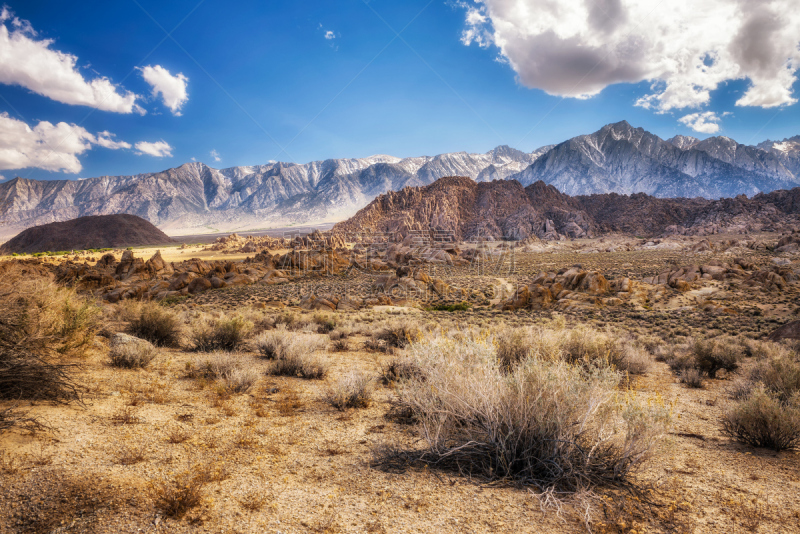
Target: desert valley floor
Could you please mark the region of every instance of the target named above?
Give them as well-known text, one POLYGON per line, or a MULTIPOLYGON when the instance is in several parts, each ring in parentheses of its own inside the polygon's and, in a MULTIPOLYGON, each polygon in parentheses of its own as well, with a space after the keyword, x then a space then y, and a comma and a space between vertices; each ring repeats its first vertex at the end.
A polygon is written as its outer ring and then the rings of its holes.
POLYGON ((64 403, 3 401, 0 407, 39 422, 0 433, 0 532, 70 533, 75 532, 369 532, 373 533, 552 532, 763 532, 800 532, 800 453, 754 447, 733 438, 722 422, 756 372, 775 359, 798 366, 798 340, 768 341, 767 336, 784 324, 800 319, 800 254, 786 244, 800 242, 796 233, 646 239, 618 236, 557 242, 460 244, 444 262, 441 249, 406 252, 405 263, 395 270, 383 250, 379 261, 370 258, 368 247, 341 243, 317 250, 262 248, 262 242, 236 237, 213 244, 183 245, 156 249, 75 252, 65 256, 4 258, 5 294, 13 294, 13 282, 39 277, 46 286, 71 288, 98 307, 96 332, 84 353, 67 360, 81 398, 64 403), (494 477, 466 466, 438 465, 410 452, 427 448, 419 420, 402 400, 405 386, 398 369, 421 339, 438 336, 456 343, 474 340, 500 348, 517 340, 516 335, 575 338, 623 341, 630 352, 612 401, 663 407, 669 419, 642 464, 630 473, 625 484, 595 485, 576 495, 547 494, 511 476, 494 477), (138 369, 110 364, 119 343, 140 343, 121 334, 142 334, 147 313, 175 319, 175 338, 148 353, 151 359, 138 369), (270 335, 301 340, 324 371, 280 373, 266 343, 270 335), (715 343, 732 353, 736 364, 714 371, 685 364, 695 342, 715 343), (359 378, 368 383, 359 402, 337 402, 342 383, 359 378), (234 331, 230 343, 217 340, 221 324, 234 331), (185 509, 175 504, 176 494, 197 496, 185 509), (320 268, 299 270, 294 257, 320 268))

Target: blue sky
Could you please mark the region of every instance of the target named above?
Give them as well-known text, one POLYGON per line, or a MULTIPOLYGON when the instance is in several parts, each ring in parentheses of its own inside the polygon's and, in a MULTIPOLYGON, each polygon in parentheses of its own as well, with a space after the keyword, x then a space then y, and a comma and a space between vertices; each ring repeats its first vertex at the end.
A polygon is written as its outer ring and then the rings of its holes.
MULTIPOLYGON (((592 26, 592 13, 576 10, 552 12, 541 0, 430 1, 406 0, 271 2, 170 1, 68 2, 27 0, 8 3, 2 20, 12 57, 0 61, 0 112, 6 134, 0 133, 0 176, 59 179, 160 171, 195 159, 216 167, 261 164, 274 160, 298 162, 384 153, 403 157, 457 151, 484 152, 504 143, 527 152, 623 119, 665 138, 678 134, 698 136, 725 135, 747 144, 800 134, 797 72, 797 16, 764 29, 750 14, 730 11, 730 0, 709 0, 714 9, 696 30, 709 40, 693 38, 694 53, 714 72, 675 69, 670 50, 647 42, 648 1, 608 0, 607 20, 619 21, 611 29, 592 26), (86 97, 87 87, 95 80, 106 81, 115 98, 86 97), (61 78, 47 76, 48 60, 67 69, 74 78, 65 89, 61 78), (770 30, 769 43, 787 43, 770 57, 754 48, 770 30), (719 30, 719 17, 730 15, 736 35, 719 30), (585 50, 614 50, 612 55, 585 58, 585 50), (636 34, 641 52, 630 53, 631 36, 636 34), (64 66, 64 53, 75 57, 75 67, 64 66), (45 67, 39 71, 29 66, 38 58, 45 67)), ((667 32, 678 26, 684 13, 655 14, 667 32)), ((766 2, 777 11, 784 0, 766 2)))

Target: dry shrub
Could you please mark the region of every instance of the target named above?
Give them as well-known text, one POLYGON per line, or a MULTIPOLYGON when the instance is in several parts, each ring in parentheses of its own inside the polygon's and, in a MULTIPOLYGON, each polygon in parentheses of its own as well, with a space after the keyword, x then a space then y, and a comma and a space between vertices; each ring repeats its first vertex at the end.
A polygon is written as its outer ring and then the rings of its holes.
POLYGON ((413 378, 419 380, 423 380, 422 371, 415 361, 407 358, 395 358, 386 365, 382 367, 382 380, 384 384, 388 385, 405 380, 413 378))
POLYGON ((746 399, 737 403, 724 414, 722 421, 724 432, 733 438, 756 447, 761 447, 773 449, 777 451, 800 448, 800 394, 796 394, 787 402, 782 402, 773 394, 759 385, 746 399))
POLYGON ((350 349, 350 345, 346 339, 341 338, 332 342, 329 348, 330 352, 348 352, 350 349))
POLYGON ((691 388, 699 389, 703 387, 703 378, 699 370, 693 367, 689 367, 684 369, 680 371, 679 375, 678 375, 680 382, 691 388))
POLYGON ((629 473, 641 464, 663 433, 669 418, 669 410, 659 403, 648 404, 620 395, 615 389, 621 378, 619 373, 608 367, 570 365, 562 359, 545 359, 529 356, 510 369, 503 370, 490 339, 471 339, 466 335, 462 341, 439 337, 412 344, 409 352, 424 373, 424 381, 412 378, 401 383, 397 391, 403 403, 412 408, 427 448, 412 457, 427 464, 492 479, 514 479, 541 489, 557 488, 561 491, 580 491, 600 483, 624 484, 629 473))
POLYGON ((313 316, 312 320, 317 326, 318 324, 317 333, 322 334, 328 334, 332 332, 337 327, 337 322, 336 318, 326 314, 318 313, 313 316))
POLYGON ((750 382, 754 384, 759 383, 782 402, 788 402, 795 394, 800 393, 800 363, 788 355, 773 358, 767 361, 758 362, 751 370, 749 376, 750 382))
POLYGON ((119 335, 112 339, 109 356, 111 365, 115 367, 131 369, 147 367, 152 360, 156 357, 158 353, 154 346, 149 342, 145 340, 127 336, 123 337, 119 335))
POLYGON ((178 519, 185 515, 188 511, 202 503, 204 487, 212 481, 211 466, 204 464, 196 464, 184 470, 158 476, 150 481, 150 491, 156 507, 166 516, 178 519))
POLYGON ((132 443, 124 442, 126 443, 116 444, 114 451, 114 462, 118 464, 127 466, 136 464, 145 460, 149 446, 148 442, 132 443))
POLYGON ((340 411, 350 408, 364 408, 369 406, 374 388, 374 379, 361 372, 353 371, 336 382, 328 388, 325 397, 325 401, 340 411))
POLYGON ((82 357, 91 345, 98 326, 99 311, 95 305, 77 296, 73 291, 57 287, 43 279, 31 279, 8 270, 0 286, 0 399, 46 400, 60 402, 66 402, 78 399, 80 387, 73 380, 72 373, 79 365, 69 358, 82 357))
POLYGON ((244 344, 253 327, 253 323, 239 316, 228 318, 216 318, 203 317, 193 324, 191 336, 195 350, 203 352, 210 352, 218 350, 232 351, 240 349, 244 344))
POLYGON ((323 356, 313 354, 325 348, 325 343, 319 336, 303 334, 286 334, 291 336, 276 359, 272 363, 267 372, 271 375, 278 376, 287 376, 311 379, 323 379, 327 374, 330 364, 323 356))
POLYGON ((378 345, 382 344, 390 348, 397 348, 401 349, 405 348, 414 341, 420 338, 421 332, 417 324, 409 320, 405 319, 403 320, 397 320, 390 322, 372 335, 372 339, 377 342, 378 345))
POLYGON ((172 311, 155 302, 147 302, 141 304, 139 311, 130 322, 127 330, 131 335, 146 340, 159 347, 176 347, 180 346, 183 327, 180 318, 172 311))
POLYGON ((547 326, 526 328, 503 328, 495 337, 496 352, 502 366, 508 368, 531 356, 538 359, 551 361, 562 360, 570 364, 586 367, 608 367, 634 375, 644 374, 649 370, 651 363, 649 354, 639 345, 626 338, 608 331, 600 331, 584 326, 571 328, 547 326))
POLYGON ((259 377, 259 373, 255 368, 246 366, 244 360, 244 356, 238 353, 222 352, 213 352, 205 357, 197 367, 191 365, 187 366, 187 378, 211 380, 222 380, 221 386, 226 393, 246 393, 255 383, 259 377))
POLYGON ((279 359, 283 354, 286 348, 294 337, 284 327, 280 327, 275 330, 266 332, 260 335, 254 340, 253 344, 262 358, 269 360, 279 359))
POLYGON ((497 356, 502 366, 509 368, 515 365, 526 358, 530 354, 533 342, 531 338, 531 330, 524 328, 518 328, 504 327, 495 335, 495 339, 497 356))
POLYGON ((691 346, 691 350, 694 360, 694 366, 704 375, 712 379, 716 378, 716 374, 722 369, 729 373, 738 369, 740 360, 743 353, 743 349, 741 345, 730 339, 722 339, 716 338, 707 340, 695 339, 691 346))

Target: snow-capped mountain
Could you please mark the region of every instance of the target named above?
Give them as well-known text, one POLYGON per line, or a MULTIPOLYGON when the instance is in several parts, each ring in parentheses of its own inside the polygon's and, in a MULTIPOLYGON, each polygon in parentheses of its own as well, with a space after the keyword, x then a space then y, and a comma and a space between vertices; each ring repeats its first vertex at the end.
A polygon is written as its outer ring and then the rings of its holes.
POLYGON ((605 126, 593 134, 578 136, 554 147, 522 172, 508 177, 526 185, 541 180, 570 195, 582 195, 613 192, 628 194, 642 192, 658 197, 695 197, 718 198, 790 188, 800 185, 800 177, 789 169, 774 153, 754 147, 741 145, 726 137, 714 137, 695 142, 694 138, 682 137, 665 141, 641 128, 635 128, 623 121, 605 126))
POLYGON ((503 145, 485 154, 455 153, 401 159, 393 156, 381 155, 355 159, 334 159, 301 164, 278 162, 262 165, 215 169, 197 161, 158 173, 73 180, 38 181, 18 178, 0 184, 0 236, 9 236, 26 227, 88 215, 127 213, 138 215, 174 234, 261 228, 303 222, 335 221, 350 216, 380 194, 408 186, 427 185, 444 176, 456 175, 469 176, 479 181, 503 179, 524 169, 546 150, 526 153, 503 145))
POLYGON ((172 235, 255 229, 293 224, 343 220, 381 194, 411 186, 425 186, 445 176, 467 176, 478 182, 514 179, 526 186, 541 180, 572 196, 614 192, 624 194, 643 192, 658 197, 691 197, 722 198, 800 186, 800 136, 778 142, 766 141, 755 147, 742 145, 727 137, 711 137, 704 140, 679 135, 667 140, 622 121, 556 145, 547 146, 528 153, 504 145, 482 154, 460 152, 429 156, 401 158, 387 155, 317 161, 305 164, 274 162, 263 165, 215 169, 197 161, 161 172, 128 176, 108 176, 78 180, 35 181, 18 178, 0 184, 0 237, 7 237, 27 227, 87 215, 129 213, 143 217, 172 235))

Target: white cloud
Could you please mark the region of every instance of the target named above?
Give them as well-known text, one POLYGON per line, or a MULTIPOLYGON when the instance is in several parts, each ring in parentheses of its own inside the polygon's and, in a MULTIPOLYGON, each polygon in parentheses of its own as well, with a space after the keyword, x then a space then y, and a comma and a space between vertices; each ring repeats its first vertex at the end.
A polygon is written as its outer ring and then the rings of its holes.
POLYGON ((211 150, 210 154, 214 161, 219 162, 221 161, 221 158, 219 154, 216 150, 211 150))
POLYGON ((113 138, 115 135, 107 131, 104 131, 97 134, 96 144, 105 148, 117 150, 122 148, 127 149, 131 148, 131 145, 129 143, 122 141, 115 141, 113 138))
POLYGON ((336 37, 333 31, 328 30, 328 31, 325 32, 325 36, 324 36, 326 40, 332 40, 336 37))
POLYGON ((50 171, 63 171, 69 173, 81 172, 82 166, 77 156, 97 145, 110 149, 131 148, 128 143, 113 140, 113 134, 106 131, 95 136, 80 126, 60 122, 54 125, 44 120, 31 128, 24 122, 10 117, 7 113, 0 113, 0 170, 28 168, 38 168, 50 171))
POLYGON ((708 134, 713 134, 719 132, 719 125, 720 117, 714 112, 708 111, 689 114, 677 119, 682 123, 691 128, 697 132, 708 134))
POLYGON ((167 142, 163 141, 149 142, 139 142, 134 145, 139 155, 149 155, 155 157, 172 157, 172 151, 173 149, 167 142))
POLYGON ((180 116, 182 107, 188 100, 187 87, 189 79, 181 73, 179 73, 173 76, 168 70, 158 64, 154 66, 146 66, 139 69, 144 79, 152 88, 152 95, 157 98, 160 93, 163 104, 170 109, 173 115, 180 116))
POLYGON ((0 13, 0 83, 21 86, 41 95, 62 103, 88 106, 101 110, 121 113, 144 112, 136 103, 137 95, 117 87, 107 77, 100 77, 87 81, 76 68, 77 57, 51 48, 54 41, 50 39, 36 40, 37 35, 28 21, 18 19, 7 7, 3 7, 0 13))
POLYGON ((699 107, 710 102, 710 92, 729 80, 746 79, 751 83, 736 105, 771 107, 797 102, 791 91, 800 63, 800 13, 794 0, 766 0, 755 2, 744 0, 675 0, 671 2, 655 0, 476 0, 472 3, 457 2, 466 12, 466 27, 462 34, 462 42, 486 47, 496 45, 518 75, 521 83, 528 87, 541 89, 553 95, 587 99, 614 83, 652 81, 651 93, 641 98, 636 105, 662 112, 677 109, 699 107))

